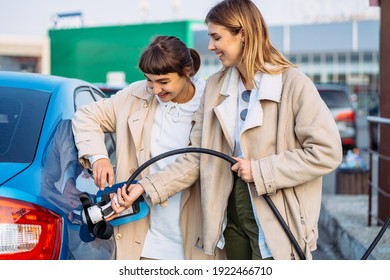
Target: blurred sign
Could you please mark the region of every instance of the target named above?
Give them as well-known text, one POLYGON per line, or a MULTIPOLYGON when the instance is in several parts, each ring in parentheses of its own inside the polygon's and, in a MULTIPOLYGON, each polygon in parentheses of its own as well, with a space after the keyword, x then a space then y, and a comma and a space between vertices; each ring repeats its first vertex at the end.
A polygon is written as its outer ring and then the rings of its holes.
POLYGON ((126 83, 126 75, 124 72, 120 71, 109 71, 111 72, 107 72, 106 77, 107 84, 115 86, 124 86, 126 83))
POLYGON ((351 85, 368 85, 370 81, 369 80, 369 76, 364 74, 353 74, 347 77, 347 83, 351 85))
POLYGON ((380 1, 382 0, 369 0, 369 6, 380 6, 380 1))
POLYGON ((70 28, 81 27, 84 25, 83 20, 83 16, 81 12, 71 12, 67 13, 58 13, 53 16, 51 20, 53 26, 51 27, 55 29, 66 28, 70 28))

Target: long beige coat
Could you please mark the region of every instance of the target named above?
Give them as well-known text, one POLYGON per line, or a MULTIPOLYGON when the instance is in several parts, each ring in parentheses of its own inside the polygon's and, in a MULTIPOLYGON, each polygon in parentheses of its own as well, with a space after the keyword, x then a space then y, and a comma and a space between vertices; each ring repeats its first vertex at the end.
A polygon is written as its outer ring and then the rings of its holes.
MULTIPOLYGON (((127 181, 131 174, 142 164, 150 158, 150 140, 151 128, 158 103, 154 96, 146 93, 146 81, 140 81, 132 84, 111 97, 83 107, 77 111, 72 121, 76 144, 79 151, 79 158, 84 167, 89 167, 89 161, 85 160, 85 156, 99 154, 107 155, 103 132, 116 132, 116 139, 116 182, 122 182, 127 181)), ((182 207, 180 219, 186 259, 224 259, 224 252, 219 249, 216 256, 205 255, 199 246, 202 229, 200 202, 200 190, 198 185, 191 183, 191 187, 187 187, 183 190, 181 203, 182 207)), ((117 247, 117 259, 139 259, 142 251, 143 245, 149 225, 149 217, 138 221, 115 227, 115 236, 117 247)), ((146 176, 149 172, 148 168, 141 173, 140 177, 146 176)))
MULTIPOLYGON (((240 139, 244 156, 252 161, 251 165, 254 182, 250 187, 256 212, 263 230, 267 244, 275 259, 299 259, 298 255, 284 231, 262 196, 268 194, 291 230, 308 259, 312 258, 311 252, 316 249, 322 189, 322 176, 337 168, 342 159, 342 150, 340 136, 334 120, 311 80, 295 67, 283 72, 281 101, 261 100, 263 118, 243 133, 240 139)), ((202 195, 203 225, 203 248, 207 254, 216 254, 217 243, 220 238, 226 213, 228 198, 232 189, 233 179, 229 163, 216 157, 204 154, 188 154, 178 158, 174 164, 168 166, 164 171, 152 174, 140 181, 149 194, 151 203, 167 203, 167 198, 184 188, 198 178, 199 170, 202 195)), ((204 99, 197 114, 191 137, 192 145, 219 151, 229 155, 233 155, 234 145, 231 135, 232 131, 232 110, 237 107, 237 95, 231 94, 237 91, 238 80, 228 73, 221 80, 221 73, 217 73, 209 78, 204 95, 204 99)))

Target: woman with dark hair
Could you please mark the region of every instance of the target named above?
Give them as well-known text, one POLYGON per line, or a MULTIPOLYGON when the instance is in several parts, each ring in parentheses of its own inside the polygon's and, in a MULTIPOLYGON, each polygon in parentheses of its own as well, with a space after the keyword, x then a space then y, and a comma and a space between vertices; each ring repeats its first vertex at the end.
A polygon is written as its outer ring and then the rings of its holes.
MULTIPOLYGON (((193 116, 199 106, 206 82, 196 75, 200 65, 200 57, 196 51, 187 47, 182 41, 173 36, 157 36, 139 58, 139 68, 144 74, 145 80, 135 82, 109 98, 81 108, 76 113, 72 121, 76 144, 79 151, 79 159, 85 167, 92 167, 95 184, 102 190, 114 183, 114 171, 106 150, 103 139, 103 132, 115 132, 117 141, 116 146, 116 182, 125 181, 143 163, 149 159, 168 151, 188 146, 193 116)), ((222 250, 215 256, 209 256, 196 246, 202 231, 199 187, 194 183, 172 196, 165 204, 152 207, 147 218, 114 227, 114 234, 117 244, 117 259, 210 259, 223 258, 222 250)), ((141 176, 145 176, 150 172, 156 172, 176 159, 172 156, 159 161, 143 172, 141 176)), ((113 208, 122 210, 128 207, 119 192, 118 199, 118 207, 114 203, 113 208)))
POLYGON ((172 195, 200 177, 203 218, 203 249, 208 254, 214 254, 218 248, 224 248, 228 259, 312 259, 311 252, 316 249, 318 234, 318 222, 321 204, 322 177, 337 168, 342 159, 342 149, 340 137, 335 121, 311 80, 272 46, 264 19, 256 5, 251 0, 224 0, 215 5, 208 13, 205 19, 210 39, 208 49, 217 55, 223 66, 222 70, 209 77, 205 89, 204 98, 195 117, 195 124, 191 134, 191 145, 211 149, 233 156, 238 161, 232 166, 219 158, 208 155, 189 154, 178 157, 175 163, 168 166, 162 171, 151 174, 129 187, 130 194, 123 197, 129 205, 145 190, 153 204, 164 203, 172 195), (293 241, 286 232, 264 196, 270 199, 273 203, 297 242, 293 241))

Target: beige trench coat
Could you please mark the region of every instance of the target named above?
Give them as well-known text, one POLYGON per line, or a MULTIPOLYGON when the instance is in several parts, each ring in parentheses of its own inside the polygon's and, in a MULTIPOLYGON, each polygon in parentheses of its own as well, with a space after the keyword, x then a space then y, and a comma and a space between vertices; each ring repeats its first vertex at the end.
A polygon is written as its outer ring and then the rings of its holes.
MULTIPOLYGON (((77 111, 72 121, 76 144, 79 151, 79 158, 84 167, 89 167, 89 162, 84 156, 99 154, 108 155, 104 142, 103 132, 116 132, 116 182, 126 182, 130 176, 139 166, 150 158, 150 140, 151 128, 158 102, 153 95, 146 93, 146 81, 140 81, 132 84, 111 97, 83 107, 77 111)), ((200 190, 195 181, 191 186, 183 189, 181 207, 181 214, 180 219, 186 259, 225 259, 224 252, 219 249, 216 256, 205 255, 199 246, 202 233, 202 228, 200 204, 200 190)), ((117 259, 139 259, 142 251, 143 245, 149 225, 149 217, 141 220, 123 225, 114 228, 117 247, 117 259)), ((149 172, 148 168, 141 173, 140 177, 146 176, 149 172)))
MULTIPOLYGON (((308 259, 312 259, 311 252, 316 249, 322 189, 322 176, 332 171, 341 163, 342 157, 341 139, 333 117, 310 79, 295 67, 283 72, 281 101, 261 100, 263 119, 244 132, 241 136, 242 149, 246 159, 251 159, 251 165, 254 182, 250 185, 254 206, 270 250, 275 259, 299 259, 298 255, 280 224, 262 196, 267 194, 271 199, 288 225, 308 259)), ((188 154, 180 157, 175 162, 164 169, 164 173, 158 172, 150 175, 140 181, 149 194, 151 203, 166 203, 167 198, 196 180, 200 169, 200 179, 202 195, 203 225, 203 247, 206 253, 215 255, 217 242, 220 238, 226 213, 228 198, 232 189, 233 178, 229 163, 216 157, 205 155, 188 154)), ((192 145, 219 151, 229 155, 233 155, 234 147, 231 135, 232 124, 230 120, 238 98, 230 93, 237 92, 238 80, 228 75, 221 79, 221 73, 215 73, 207 82, 203 101, 195 117, 195 123, 191 135, 192 145)))

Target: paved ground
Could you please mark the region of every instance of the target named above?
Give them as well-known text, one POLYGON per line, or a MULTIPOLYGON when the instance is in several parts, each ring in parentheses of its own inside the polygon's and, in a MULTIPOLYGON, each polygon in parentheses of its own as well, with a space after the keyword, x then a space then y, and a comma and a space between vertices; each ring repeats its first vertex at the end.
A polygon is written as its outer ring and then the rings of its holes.
POLYGON ((345 260, 345 258, 341 253, 334 241, 330 236, 328 232, 324 228, 320 227, 319 232, 319 240, 317 245, 318 249, 317 250, 313 252, 313 260, 345 260))
MULTIPOLYGON (((368 195, 324 195, 322 205, 322 210, 320 222, 323 231, 329 235, 332 242, 345 259, 352 260, 360 260, 378 235, 382 227, 378 226, 368 226, 368 195)), ((388 228, 383 235, 368 257, 368 259, 386 260, 390 260, 390 229, 388 228)))

